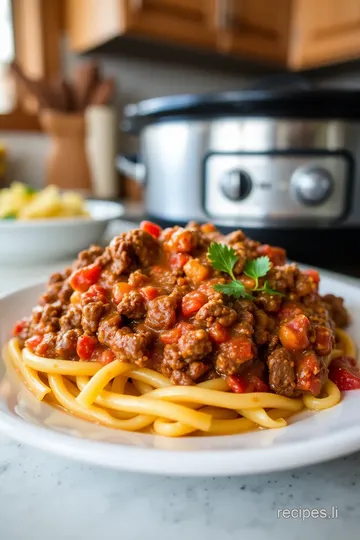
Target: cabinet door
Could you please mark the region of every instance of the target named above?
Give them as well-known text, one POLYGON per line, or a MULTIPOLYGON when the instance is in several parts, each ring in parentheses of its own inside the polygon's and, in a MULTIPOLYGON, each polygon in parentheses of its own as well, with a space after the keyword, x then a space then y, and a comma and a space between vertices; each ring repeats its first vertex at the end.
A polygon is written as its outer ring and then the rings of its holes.
POLYGON ((218 36, 218 47, 223 52, 245 57, 256 58, 260 60, 266 60, 282 64, 286 64, 291 4, 291 0, 218 0, 217 7, 217 17, 219 31, 218 36))
POLYGON ((215 0, 126 0, 127 15, 126 18, 126 32, 133 35, 137 35, 147 37, 151 37, 170 42, 193 45, 198 45, 202 47, 215 48, 216 41, 214 23, 214 4, 215 0))
POLYGON ((295 0, 294 4, 292 34, 289 61, 290 66, 296 69, 305 68, 343 61, 360 56, 360 0, 318 0, 314 1, 304 0, 295 0))
POLYGON ((120 34, 124 31, 125 21, 124 7, 121 0, 66 0, 65 8, 66 10, 66 27, 70 43, 71 49, 80 52, 96 47, 106 42, 120 34))

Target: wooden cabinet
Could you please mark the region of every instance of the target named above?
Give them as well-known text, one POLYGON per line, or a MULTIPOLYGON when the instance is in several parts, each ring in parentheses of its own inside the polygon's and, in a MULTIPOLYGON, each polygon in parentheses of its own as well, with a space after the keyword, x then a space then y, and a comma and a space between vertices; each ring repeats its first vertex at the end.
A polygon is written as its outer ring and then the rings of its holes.
POLYGON ((67 11, 67 28, 72 49, 81 52, 94 48, 118 36, 130 36, 144 38, 165 44, 169 43, 215 51, 233 56, 276 64, 296 70, 344 61, 360 56, 360 0, 65 0, 67 11))
POLYGON ((288 34, 290 18, 291 0, 224 0, 218 2, 218 19, 219 23, 218 42, 218 48, 223 52, 238 56, 254 58, 271 61, 277 63, 286 64, 287 58, 288 34))
POLYGON ((176 43, 184 45, 205 47, 215 49, 216 39, 213 22, 214 4, 217 0, 67 0, 66 4, 67 16, 67 26, 71 48, 79 53, 95 47, 120 35, 128 35, 148 38, 159 41, 176 43))
POLYGON ((126 3, 126 30, 128 34, 148 37, 191 46, 197 45, 202 47, 211 48, 215 48, 216 40, 213 17, 215 0, 131 0, 126 3))
POLYGON ((289 66, 294 69, 307 68, 349 60, 360 56, 360 0, 294 0, 292 18, 291 37, 289 51, 289 66))

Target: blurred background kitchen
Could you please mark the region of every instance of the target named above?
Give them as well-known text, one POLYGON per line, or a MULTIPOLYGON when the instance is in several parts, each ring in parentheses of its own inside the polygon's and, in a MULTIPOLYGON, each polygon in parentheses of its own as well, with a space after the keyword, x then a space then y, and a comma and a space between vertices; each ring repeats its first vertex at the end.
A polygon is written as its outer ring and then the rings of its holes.
POLYGON ((360 2, 354 0, 128 0, 0 0, 0 188, 19 181, 39 189, 48 184, 80 190, 85 196, 122 201, 128 223, 150 218, 164 225, 191 220, 212 221, 225 229, 240 228, 263 242, 286 246, 291 258, 351 275, 360 275, 360 253, 356 248, 360 224, 360 91, 360 2))

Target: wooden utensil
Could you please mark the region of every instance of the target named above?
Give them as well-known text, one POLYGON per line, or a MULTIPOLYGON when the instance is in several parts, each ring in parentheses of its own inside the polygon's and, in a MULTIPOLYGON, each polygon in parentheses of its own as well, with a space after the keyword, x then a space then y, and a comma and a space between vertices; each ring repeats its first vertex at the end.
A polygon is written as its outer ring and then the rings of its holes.
POLYGON ((75 72, 74 80, 75 96, 75 102, 77 110, 82 111, 89 105, 91 95, 93 94, 95 88, 99 82, 100 76, 98 63, 92 62, 87 64, 79 66, 75 72))
POLYGON ((36 97, 39 103, 40 107, 45 108, 57 108, 58 102, 56 97, 53 92, 43 81, 39 80, 33 80, 29 78, 25 75, 20 67, 14 61, 10 66, 11 71, 22 86, 30 93, 36 97))
POLYGON ((75 91, 70 82, 66 81, 64 78, 60 78, 60 86, 63 97, 64 103, 64 107, 65 105, 64 111, 70 112, 74 112, 76 110, 75 95, 75 91))
POLYGON ((115 80, 108 78, 110 79, 105 79, 96 86, 91 96, 89 105, 104 105, 108 103, 114 95, 115 87, 115 80))

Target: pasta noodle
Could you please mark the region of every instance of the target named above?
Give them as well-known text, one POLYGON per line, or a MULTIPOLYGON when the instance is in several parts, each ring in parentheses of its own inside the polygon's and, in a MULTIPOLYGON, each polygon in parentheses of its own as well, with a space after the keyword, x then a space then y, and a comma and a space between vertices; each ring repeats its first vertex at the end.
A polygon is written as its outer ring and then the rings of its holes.
MULTIPOLYGON (((325 385, 325 395, 318 398, 306 393, 300 398, 289 398, 269 392, 254 392, 238 394, 230 392, 225 380, 220 378, 211 380, 192 386, 175 386, 162 374, 147 368, 140 368, 134 364, 114 361, 105 366, 96 362, 82 362, 40 357, 25 348, 21 351, 17 337, 8 342, 5 353, 11 360, 25 384, 37 398, 60 406, 70 413, 111 428, 132 431, 151 430, 156 434, 169 437, 178 437, 192 434, 203 435, 230 435, 260 428, 272 429, 287 426, 286 419, 305 408, 311 410, 322 410, 335 406, 341 399, 341 393, 335 384, 328 379, 325 385)), ((336 328, 337 345, 329 358, 329 362, 341 355, 356 356, 356 348, 349 334, 336 328)))

